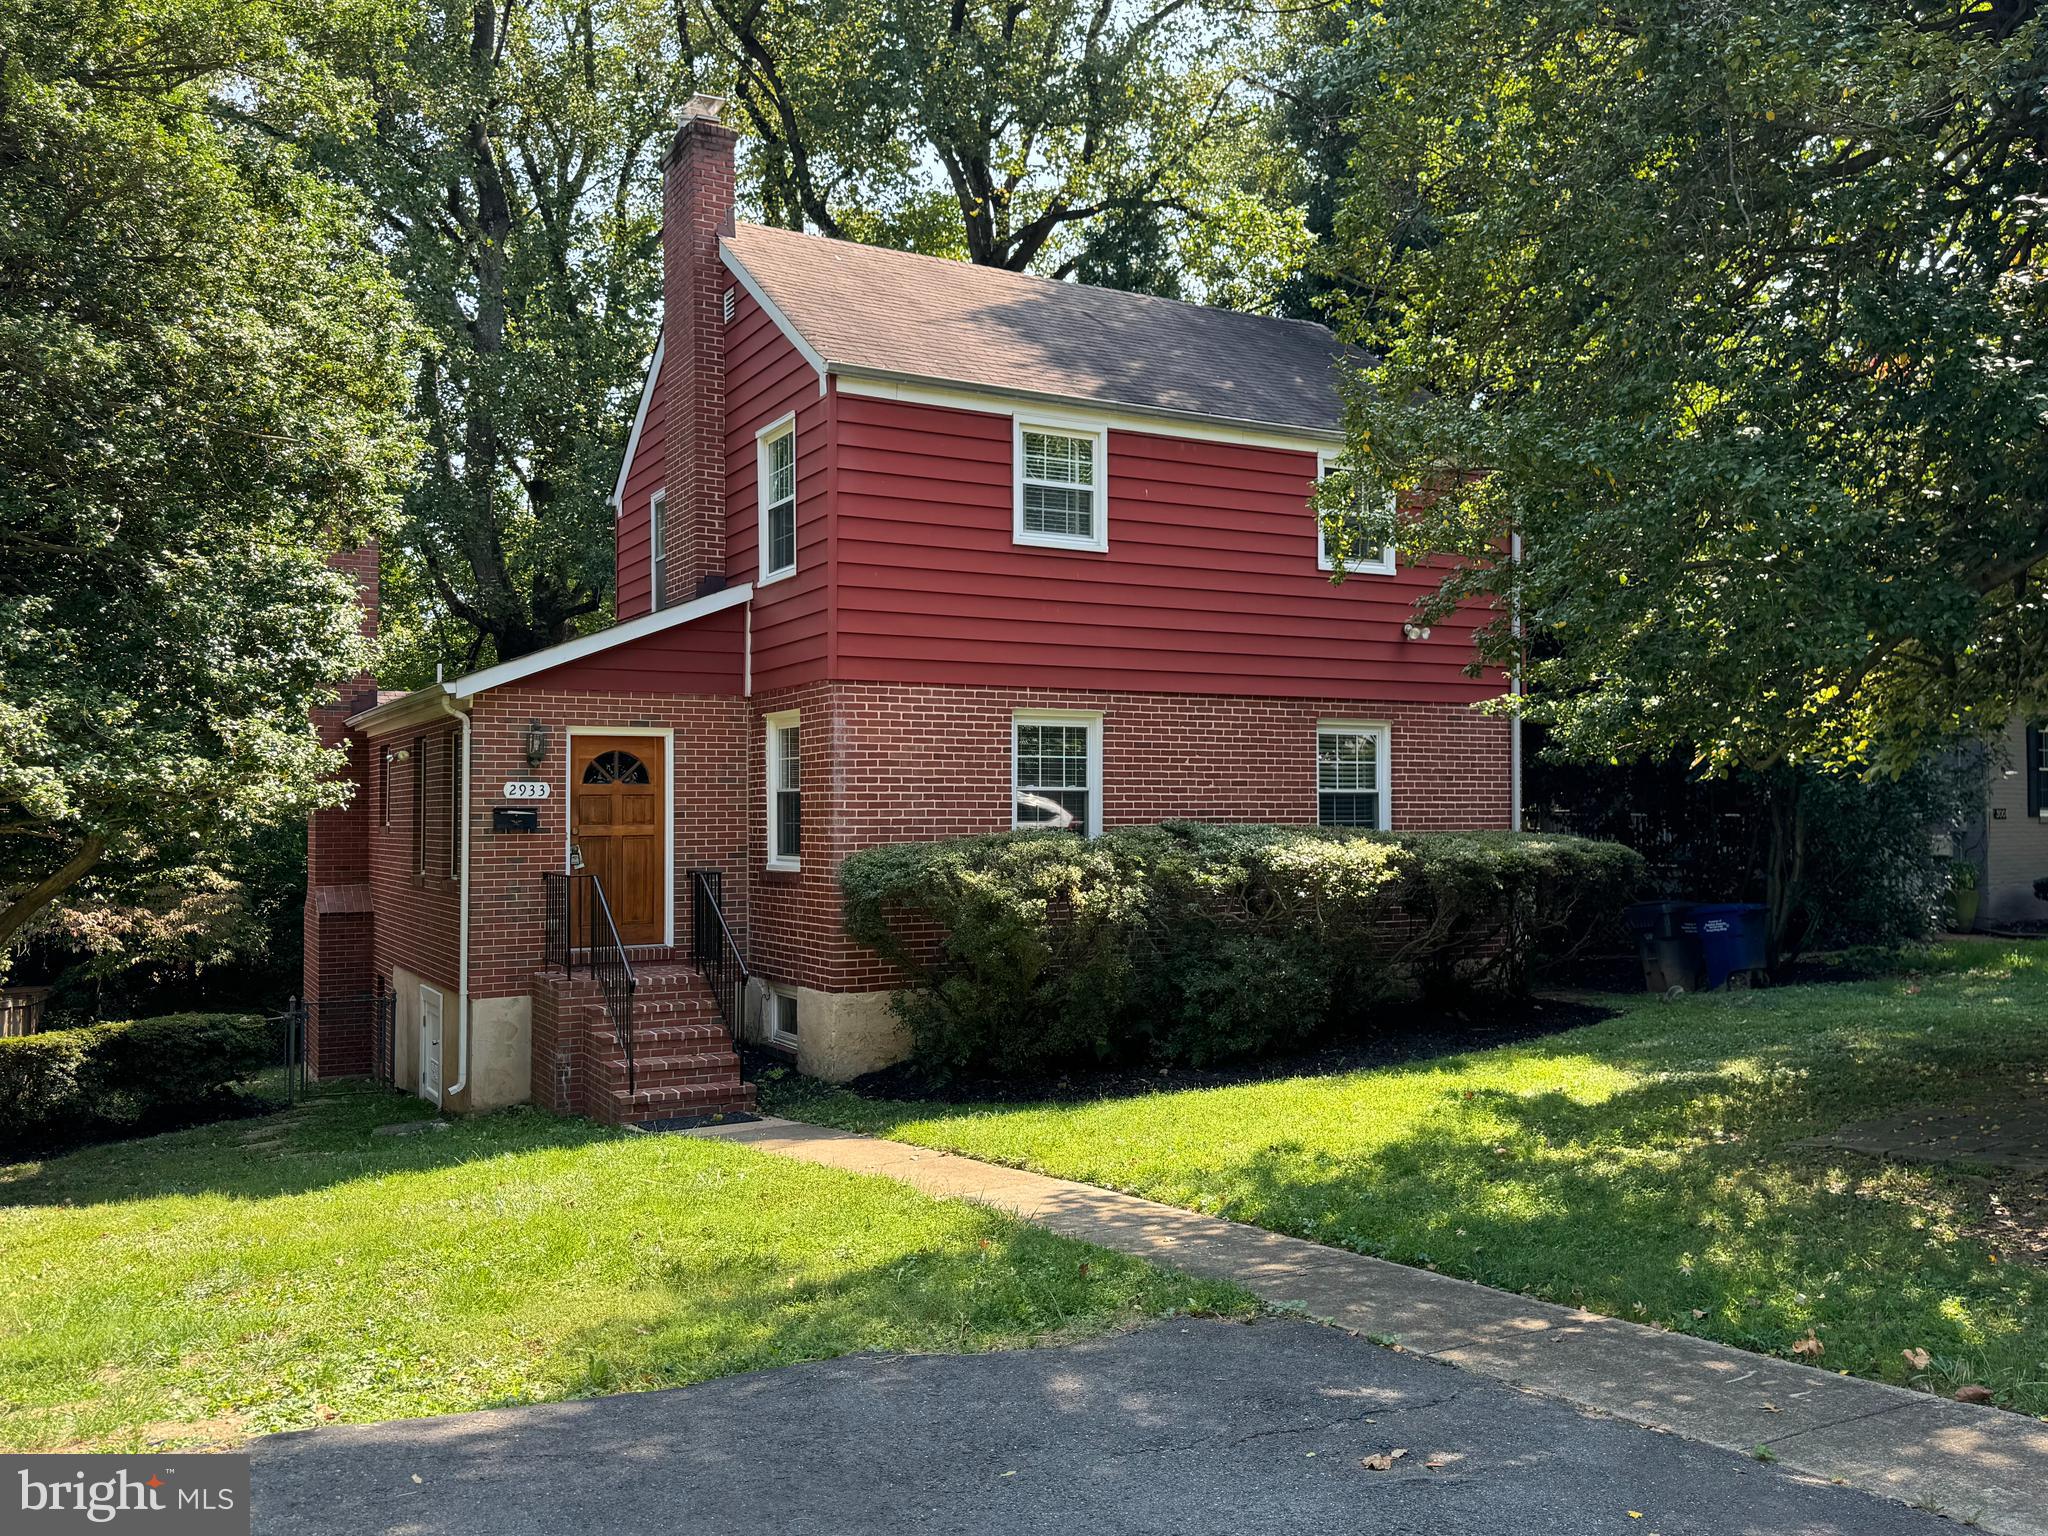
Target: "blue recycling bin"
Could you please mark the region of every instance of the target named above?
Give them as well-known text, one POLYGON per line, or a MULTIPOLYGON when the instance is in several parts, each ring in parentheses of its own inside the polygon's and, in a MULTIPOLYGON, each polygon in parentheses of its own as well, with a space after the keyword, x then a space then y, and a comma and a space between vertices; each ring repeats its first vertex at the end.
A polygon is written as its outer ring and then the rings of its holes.
POLYGON ((1767 909, 1759 904, 1736 903, 1695 905, 1686 924, 1697 936, 1704 965, 1706 987, 1710 990, 1719 989, 1736 977, 1742 985, 1762 978, 1767 966, 1767 909))

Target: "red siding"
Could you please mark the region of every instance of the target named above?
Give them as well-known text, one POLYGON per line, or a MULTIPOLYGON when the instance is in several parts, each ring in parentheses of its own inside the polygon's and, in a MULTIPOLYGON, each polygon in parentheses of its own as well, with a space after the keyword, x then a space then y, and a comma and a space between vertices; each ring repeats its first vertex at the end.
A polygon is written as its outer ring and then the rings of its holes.
POLYGON ((1413 600, 1433 584, 1427 570, 1353 576, 1338 586, 1316 567, 1316 527, 1306 499, 1315 470, 1315 454, 1116 430, 1109 435, 1109 550, 1104 553, 1018 546, 1012 542, 1012 425, 1007 416, 840 394, 835 521, 835 678, 858 680, 1196 692, 1300 698, 1366 696, 1383 700, 1464 702, 1498 693, 1499 679, 1467 679, 1473 621, 1441 622, 1426 643, 1402 637, 1413 600))
POLYGON ((663 484, 667 417, 665 388, 669 371, 666 356, 626 474, 621 508, 616 527, 617 616, 621 621, 646 614, 650 606, 650 565, 649 532, 650 498, 663 484))
POLYGON ((749 294, 735 285, 735 313, 727 331, 728 414, 727 420, 728 496, 727 570, 731 582, 759 582, 758 432, 787 414, 796 412, 797 516, 797 573, 757 588, 753 603, 753 664, 756 691, 795 687, 825 676, 828 620, 828 513, 831 455, 830 401, 819 393, 818 375, 749 294))
POLYGON ((744 691, 746 613, 736 606, 546 670, 532 681, 551 690, 668 695, 738 695, 744 691))

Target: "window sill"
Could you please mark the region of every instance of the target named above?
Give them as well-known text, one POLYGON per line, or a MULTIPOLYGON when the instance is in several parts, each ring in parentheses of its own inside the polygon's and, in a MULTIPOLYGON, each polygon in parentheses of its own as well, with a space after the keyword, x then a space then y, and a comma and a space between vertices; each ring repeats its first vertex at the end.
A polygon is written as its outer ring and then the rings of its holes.
POLYGON ((1012 547, 1104 554, 1108 552, 1108 540, 1082 540, 1022 534, 1013 531, 1012 547))
POLYGON ((761 572, 755 583, 756 590, 775 584, 793 577, 797 574, 797 566, 793 566, 774 572, 761 572))
MULTIPOLYGON (((1344 572, 1347 576, 1360 575, 1370 575, 1391 576, 1397 574, 1397 564, 1393 559, 1373 562, 1347 564, 1344 572)), ((1322 573, 1335 574, 1337 570, 1335 562, 1319 558, 1316 567, 1322 573)))
POLYGON ((764 863, 764 873, 771 875, 796 875, 801 873, 801 861, 789 861, 769 860, 764 863))

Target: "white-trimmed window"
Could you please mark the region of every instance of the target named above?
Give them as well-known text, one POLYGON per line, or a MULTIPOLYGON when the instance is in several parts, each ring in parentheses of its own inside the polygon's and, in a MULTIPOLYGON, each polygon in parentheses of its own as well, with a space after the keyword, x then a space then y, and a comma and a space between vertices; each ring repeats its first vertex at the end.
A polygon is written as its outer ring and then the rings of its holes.
POLYGON ((797 563, 796 534, 796 445, 795 422, 793 413, 764 428, 757 438, 757 474, 760 511, 760 579, 763 583, 794 573, 797 563))
POLYGON ((1320 721, 1317 732, 1317 779, 1318 823, 1325 826, 1386 830, 1390 827, 1388 729, 1384 724, 1341 721, 1320 721))
POLYGON ((451 733, 448 738, 449 775, 448 780, 450 838, 447 875, 450 880, 459 880, 461 875, 461 861, 465 814, 464 766, 459 733, 451 733))
POLYGON ((1021 712, 1013 718, 1013 827, 1069 830, 1092 837, 1101 830, 1101 766, 1102 716, 1098 713, 1066 712, 1021 712))
POLYGON ((771 1043, 793 1048, 797 1045, 799 1036, 798 1001, 795 990, 771 984, 766 986, 763 1000, 764 1032, 771 1043))
POLYGON ((800 868, 801 823, 800 712, 794 711, 766 715, 767 853, 767 865, 773 869, 794 870, 800 868))
POLYGON ((650 497, 649 530, 650 552, 650 612, 659 610, 667 606, 668 564, 665 536, 666 513, 665 504, 665 490, 658 490, 650 497))
MULTIPOLYGON (((1345 562, 1345 571, 1356 574, 1393 574, 1396 569, 1396 551, 1391 545, 1374 549, 1359 549, 1354 546, 1345 562)), ((1323 571, 1336 571, 1337 564, 1330 538, 1331 528, 1312 502, 1311 513, 1316 517, 1318 568, 1323 571)), ((1318 480, 1327 479, 1335 468, 1337 461, 1335 455, 1323 454, 1318 456, 1318 480)), ((1390 515, 1394 506, 1394 496, 1390 493, 1385 498, 1384 511, 1390 515)))
POLYGON ((1107 507, 1107 433, 1104 429, 1018 418, 1014 426, 1015 490, 1013 540, 1019 544, 1100 551, 1108 548, 1107 507))

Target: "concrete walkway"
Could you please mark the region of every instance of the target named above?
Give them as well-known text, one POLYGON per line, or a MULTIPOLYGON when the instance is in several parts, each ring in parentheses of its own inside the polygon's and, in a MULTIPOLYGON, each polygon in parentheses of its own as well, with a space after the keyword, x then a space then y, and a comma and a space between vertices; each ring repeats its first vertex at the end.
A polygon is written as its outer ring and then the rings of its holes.
POLYGON ((2048 1536, 2048 1424, 1993 1409, 1973 1407, 1562 1307, 1116 1192, 851 1133, 772 1118, 693 1132, 820 1164, 892 1177, 931 1195, 975 1200, 1067 1235, 1185 1271, 1235 1282, 1267 1302, 1568 1403, 1730 1450, 1765 1448, 1783 1466, 1967 1520, 1999 1536, 2048 1536))

